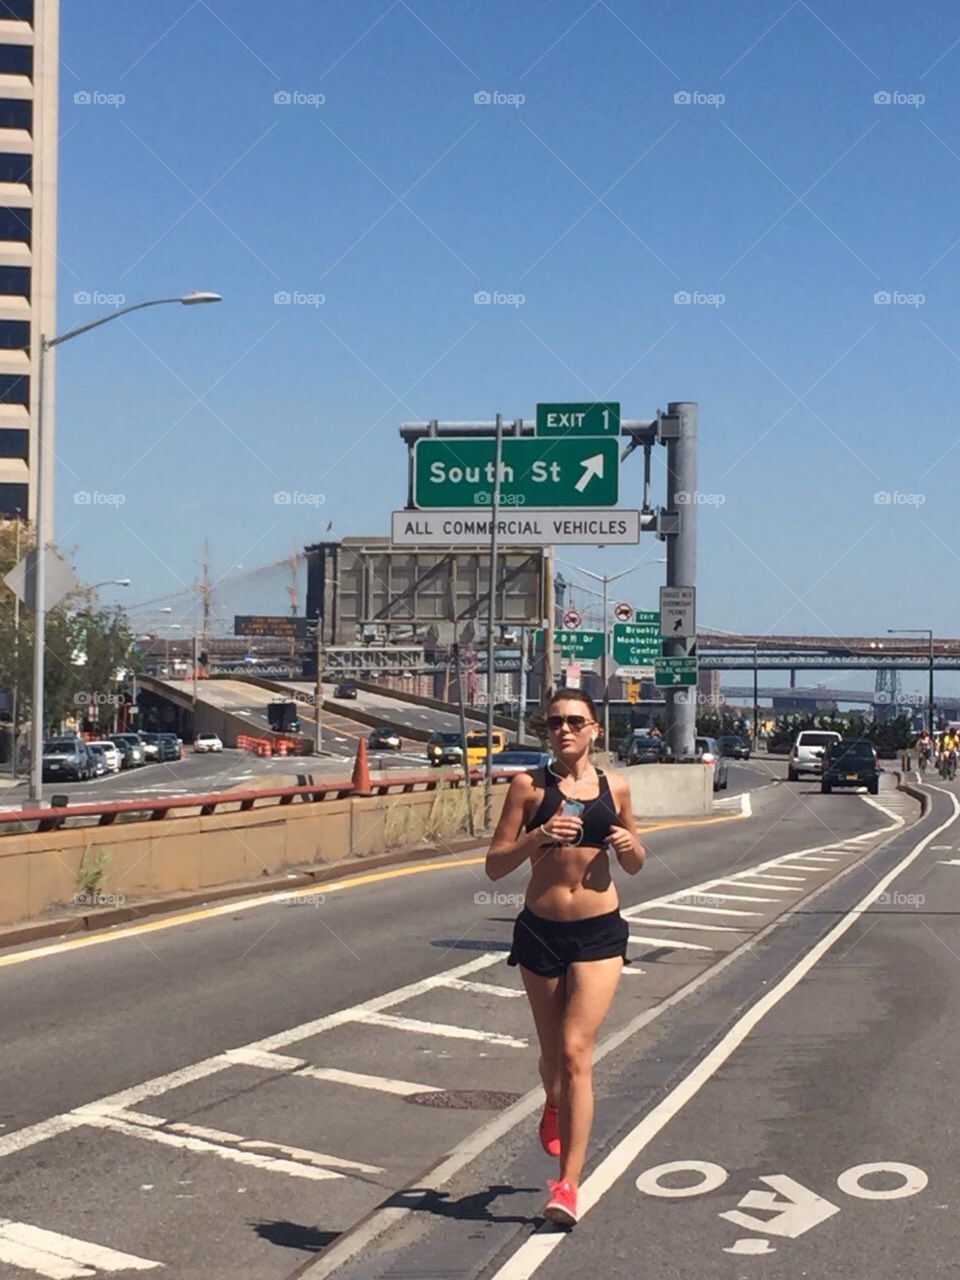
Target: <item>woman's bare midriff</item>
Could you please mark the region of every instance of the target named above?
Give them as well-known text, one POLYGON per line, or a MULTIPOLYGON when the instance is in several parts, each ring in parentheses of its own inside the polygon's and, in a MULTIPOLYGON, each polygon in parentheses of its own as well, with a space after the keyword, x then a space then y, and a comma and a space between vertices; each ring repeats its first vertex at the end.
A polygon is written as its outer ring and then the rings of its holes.
POLYGON ((564 846, 539 850, 531 859, 532 872, 525 896, 525 905, 536 915, 556 921, 583 919, 616 910, 619 905, 617 890, 611 876, 609 858, 606 848, 564 846))

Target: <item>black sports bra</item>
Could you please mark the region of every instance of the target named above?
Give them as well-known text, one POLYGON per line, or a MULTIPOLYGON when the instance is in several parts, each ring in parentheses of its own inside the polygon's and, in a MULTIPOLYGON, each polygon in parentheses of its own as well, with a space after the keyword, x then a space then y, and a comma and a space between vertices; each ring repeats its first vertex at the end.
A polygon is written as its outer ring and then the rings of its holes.
MULTIPOLYGON (((582 813, 583 833, 579 846, 602 847, 606 844, 610 828, 617 823, 617 813, 607 778, 602 770, 598 769, 599 789, 597 796, 584 802, 584 809, 582 813)), ((548 767, 544 770, 545 778, 543 799, 532 819, 524 827, 529 832, 542 825, 556 814, 567 797, 560 790, 557 778, 548 767)))

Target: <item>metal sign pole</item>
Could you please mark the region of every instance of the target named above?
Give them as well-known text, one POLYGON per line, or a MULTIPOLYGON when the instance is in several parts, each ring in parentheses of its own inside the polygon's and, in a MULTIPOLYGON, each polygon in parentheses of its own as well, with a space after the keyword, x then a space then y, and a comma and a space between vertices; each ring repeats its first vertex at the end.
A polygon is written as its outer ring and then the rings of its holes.
MULTIPOLYGON (((668 586, 694 587, 696 582, 696 457, 697 405, 692 402, 673 402, 668 405, 668 414, 679 419, 679 436, 667 441, 668 510, 679 514, 679 525, 676 535, 667 539, 666 581, 668 586)), ((693 757, 695 744, 696 687, 691 698, 689 689, 667 690, 668 743, 675 758, 693 757)), ((666 656, 687 656, 688 640, 679 639, 665 641, 666 656)))
POLYGON ((324 742, 324 733, 323 726, 320 722, 323 715, 324 701, 324 684, 323 680, 324 658, 324 622, 323 617, 317 617, 316 624, 316 680, 314 686, 314 711, 316 718, 316 725, 314 735, 314 750, 316 755, 320 755, 324 742))
POLYGON ((475 836, 475 830, 470 771, 467 752, 467 735, 461 669, 459 640, 453 645, 456 669, 456 681, 462 751, 462 761, 466 792, 468 828, 470 836, 475 836))
POLYGON ((494 721, 493 696, 495 673, 495 633, 499 505, 500 501, 500 476, 503 440, 503 430, 502 415, 497 412, 491 510, 491 532, 489 584, 487 652, 487 704, 486 727, 487 739, 485 765, 484 802, 484 826, 489 827, 492 822, 492 748, 494 721))

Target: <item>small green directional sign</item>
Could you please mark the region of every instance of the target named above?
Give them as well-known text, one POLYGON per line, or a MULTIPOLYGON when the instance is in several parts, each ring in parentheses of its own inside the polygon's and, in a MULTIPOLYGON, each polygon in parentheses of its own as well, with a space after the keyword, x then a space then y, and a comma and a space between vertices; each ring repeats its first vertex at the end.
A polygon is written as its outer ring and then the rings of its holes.
POLYGON ((669 657, 657 659, 654 664, 655 670, 655 685, 660 687, 696 686, 698 676, 698 663, 696 657, 669 657))
MULTIPOLYGON (((599 631, 590 631, 554 629, 554 648, 564 657, 570 657, 587 661, 601 658, 603 653, 603 633, 599 631)), ((542 630, 537 630, 535 639, 537 644, 542 643, 543 634, 542 630)))
POLYGON ((613 658, 618 665, 632 667, 653 667, 654 661, 662 655, 662 643, 660 632, 659 614, 655 612, 641 611, 636 614, 637 621, 627 623, 616 623, 613 627, 613 658))

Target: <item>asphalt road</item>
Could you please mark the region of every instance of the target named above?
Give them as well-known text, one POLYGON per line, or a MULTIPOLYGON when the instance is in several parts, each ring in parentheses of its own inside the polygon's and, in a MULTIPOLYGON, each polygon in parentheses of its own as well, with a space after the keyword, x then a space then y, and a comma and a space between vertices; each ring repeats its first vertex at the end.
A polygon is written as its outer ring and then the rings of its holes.
MULTIPOLYGON (((66 1276, 156 1269, 177 1278, 283 1280, 297 1273, 365 1276, 450 1274, 486 1276, 534 1237, 549 1166, 536 1145, 536 1051, 517 972, 503 964, 523 882, 521 873, 490 886, 478 852, 364 874, 291 897, 268 895, 70 942, 0 953, 0 1221, 0 1278, 36 1276, 57 1257, 66 1276), (409 1212, 370 1246, 351 1228, 390 1197, 409 1212), (403 1192, 405 1185, 469 1139, 472 1152, 433 1170, 433 1193, 403 1192)), ((839 907, 787 915, 819 887, 837 881, 840 906, 874 870, 857 867, 866 852, 914 820, 917 804, 886 784, 878 805, 860 794, 821 796, 815 784, 775 784, 780 764, 755 762, 730 774, 750 789, 750 817, 736 793, 723 798, 729 813, 698 829, 661 822, 648 831, 649 865, 638 878, 618 877, 633 942, 598 1063, 597 1162, 718 1038, 834 921, 839 907)), ((795 1156, 804 1143, 823 1166, 813 1187, 830 1197, 821 1172, 840 1158, 838 1129, 856 1130, 870 1104, 856 1075, 844 1094, 847 1061, 890 1082, 885 1059, 924 1031, 943 1063, 946 997, 940 990, 923 999, 911 985, 924 965, 949 990, 946 946, 919 946, 905 972, 875 950, 918 924, 916 912, 886 929, 867 930, 845 986, 820 992, 823 1031, 804 1013, 787 1020, 782 1069, 723 1076, 730 1098, 661 1157, 717 1160, 732 1172, 724 1195, 731 1205, 749 1188, 750 1152, 824 1076, 820 1040, 841 1058, 826 1074, 832 1104, 817 1141, 805 1130, 817 1099, 805 1099, 791 1150, 771 1149, 769 1171, 812 1178, 795 1156), (886 1016, 890 979, 910 1016, 902 1033, 886 1016), (864 1030, 885 1039, 860 1053, 854 1041, 864 1030)), ((566 1267, 572 1246, 613 1277, 648 1266, 652 1222, 664 1272, 678 1221, 690 1229, 673 1262, 717 1271, 716 1237, 729 1244, 738 1234, 704 1212, 716 1197, 643 1203, 621 1177, 544 1267, 566 1267), (629 1214, 612 1209, 620 1193, 632 1195, 629 1214)), ((873 1156, 877 1142, 844 1151, 842 1169, 873 1156)), ((882 1155, 909 1161, 914 1148, 890 1136, 882 1155)), ((853 1201, 843 1220, 862 1222, 874 1205, 853 1201)), ((910 1073, 898 1057, 900 1093, 910 1073)), ((938 867, 949 888, 958 869, 938 867)))

